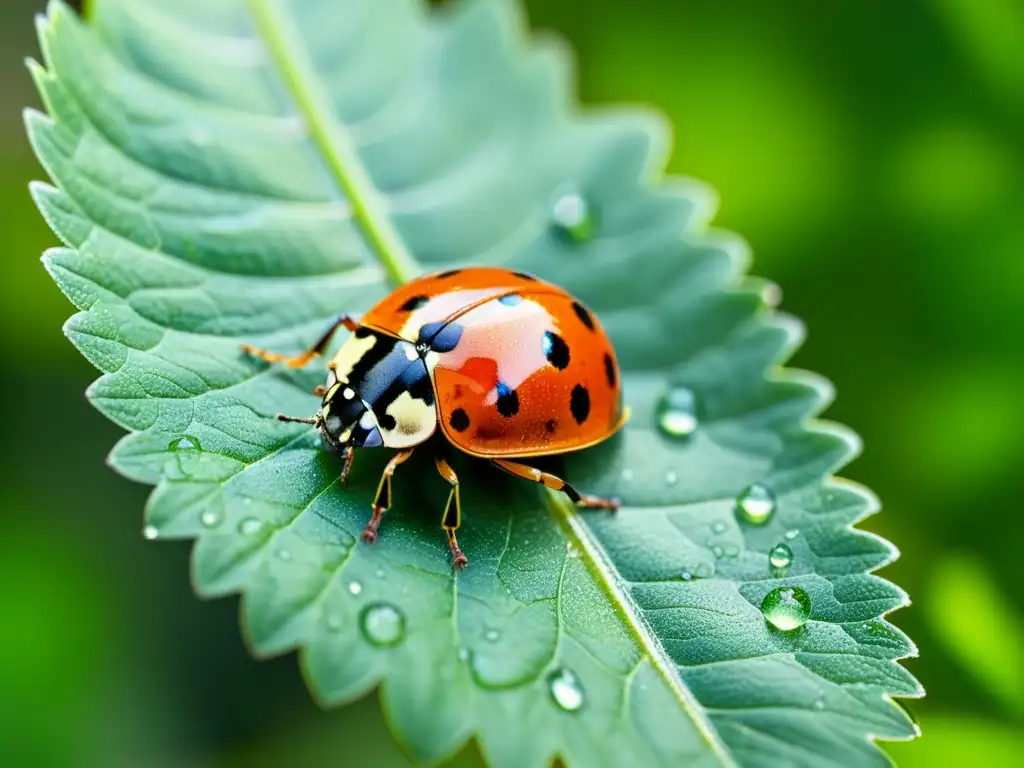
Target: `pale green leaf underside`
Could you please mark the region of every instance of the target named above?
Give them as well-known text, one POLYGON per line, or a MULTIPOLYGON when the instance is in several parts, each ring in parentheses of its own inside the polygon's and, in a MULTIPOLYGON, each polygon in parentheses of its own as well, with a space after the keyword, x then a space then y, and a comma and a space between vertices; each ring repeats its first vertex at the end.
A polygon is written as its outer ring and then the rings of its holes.
POLYGON ((895 557, 891 545, 849 526, 876 509, 870 494, 828 478, 856 451, 849 432, 807 423, 830 399, 827 384, 805 375, 764 374, 799 343, 800 326, 765 309, 756 284, 740 282, 745 252, 734 239, 705 232, 711 197, 694 183, 657 179, 666 146, 659 121, 635 112, 576 113, 570 106, 567 65, 556 46, 524 43, 520 20, 501 2, 474 2, 449 13, 431 13, 408 1, 99 0, 87 26, 56 4, 40 26, 45 68, 32 66, 50 116, 28 113, 28 134, 57 187, 34 186, 38 206, 67 246, 44 257, 54 278, 80 311, 65 326, 70 339, 103 373, 88 392, 96 408, 130 431, 110 457, 118 471, 155 486, 146 521, 161 538, 195 537, 194 580, 203 595, 243 594, 243 625, 257 654, 299 648, 310 687, 326 703, 350 700, 380 684, 392 731, 417 761, 441 759, 475 736, 493 765, 534 767, 560 754, 570 765, 884 765, 872 738, 909 738, 916 729, 888 696, 920 696, 920 686, 897 664, 914 646, 881 617, 907 602, 901 590, 869 573, 895 557), (438 523, 447 491, 425 460, 399 470, 395 503, 375 547, 356 543, 385 456, 362 452, 346 493, 337 482, 338 467, 306 429, 273 421, 274 412, 312 413, 321 368, 287 374, 240 356, 242 340, 285 351, 306 346, 337 311, 361 311, 414 271, 472 263, 499 264, 538 273, 576 293, 600 315, 617 346, 634 419, 619 439, 566 461, 566 474, 586 491, 619 494, 626 504, 618 516, 579 515, 560 500, 461 460, 466 518, 459 537, 472 565, 454 576, 438 523), (781 583, 802 586, 813 598, 812 621, 791 636, 769 630, 759 609, 763 595, 781 583), (669 439, 655 428, 655 402, 673 384, 695 392, 701 425, 688 440, 669 439), (595 212, 593 237, 577 243, 550 225, 551 200, 564 189, 578 191, 595 212), (763 527, 741 524, 732 511, 737 492, 756 481, 778 494, 778 510, 763 527), (385 602, 404 616, 404 634, 389 646, 371 643, 363 622, 368 607, 385 602), (551 695, 551 673, 571 669, 583 690, 580 708, 566 712, 551 695), (770 576, 767 553, 788 531, 795 562, 784 582, 770 576))

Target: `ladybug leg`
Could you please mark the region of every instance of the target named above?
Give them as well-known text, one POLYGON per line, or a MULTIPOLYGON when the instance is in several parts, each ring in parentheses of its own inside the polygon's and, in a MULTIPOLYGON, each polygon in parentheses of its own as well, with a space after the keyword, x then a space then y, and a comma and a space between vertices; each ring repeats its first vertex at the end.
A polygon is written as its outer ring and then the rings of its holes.
POLYGON ((498 467, 514 475, 543 485, 548 488, 563 492, 576 504, 582 507, 603 509, 613 512, 619 508, 621 501, 617 498, 605 498, 580 493, 572 486, 564 480, 550 473, 517 462, 504 459, 492 459, 491 462, 498 467))
POLYGON ((459 482, 456 474, 442 455, 438 453, 435 457, 435 463, 440 474, 451 486, 451 491, 447 502, 442 520, 442 526, 446 532, 451 553, 453 566, 461 569, 469 563, 459 548, 455 533, 461 522, 461 508, 459 492, 459 482))
POLYGON ((338 328, 343 326, 348 330, 354 332, 359 326, 358 322, 353 316, 343 313, 336 316, 321 337, 307 350, 299 355, 291 356, 275 353, 245 344, 241 345, 241 350, 251 356, 259 358, 271 363, 282 363, 292 368, 300 368, 307 364, 311 359, 323 353, 338 328))
MULTIPOLYGON (((377 538, 377 532, 383 512, 387 511, 391 505, 391 478, 397 466, 407 460, 414 453, 412 448, 395 454, 386 465, 379 484, 375 498, 372 517, 361 534, 361 539, 368 543, 374 543, 377 538)), ((346 455, 346 464, 349 459, 346 455)))

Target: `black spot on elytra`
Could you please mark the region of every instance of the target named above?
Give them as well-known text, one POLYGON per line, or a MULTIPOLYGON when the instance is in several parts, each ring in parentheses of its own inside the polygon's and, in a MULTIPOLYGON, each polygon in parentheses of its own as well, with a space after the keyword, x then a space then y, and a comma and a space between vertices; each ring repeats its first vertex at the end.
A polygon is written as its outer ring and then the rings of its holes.
POLYGON ((604 361, 606 376, 610 387, 615 388, 617 378, 615 364, 610 355, 606 353, 604 356, 604 361))
POLYGON ((460 273, 463 269, 453 269, 438 273, 435 277, 438 279, 444 279, 452 277, 460 273))
POLYGON ((395 418, 389 414, 385 413, 378 413, 377 416, 378 425, 383 429, 387 431, 394 430, 397 425, 395 418))
POLYGON ((521 272, 512 272, 513 276, 524 280, 531 281, 536 281, 537 278, 527 273, 521 272))
POLYGON ((429 302, 429 298, 427 296, 417 295, 419 296, 414 296, 407 300, 399 309, 399 311, 414 311, 429 302))
POLYGON ((372 334, 372 330, 364 326, 359 326, 354 333, 355 338, 365 338, 372 334))
POLYGON ((574 301, 572 305, 574 311, 584 325, 590 330, 594 330, 595 327, 593 319, 590 313, 583 305, 578 302, 574 301))
POLYGON ((417 349, 420 349, 420 345, 426 344, 432 350, 440 353, 454 350, 460 339, 464 328, 456 322, 434 322, 424 324, 420 329, 418 337, 417 349))
POLYGON ((500 414, 507 418, 513 417, 519 410, 519 399, 515 390, 511 389, 503 383, 499 382, 497 386, 498 397, 497 404, 497 408, 500 414))
POLYGON ((465 431, 470 426, 470 420, 465 410, 460 407, 452 412, 449 419, 449 423, 452 428, 459 432, 465 431))
POLYGON ((523 300, 522 296, 515 294, 510 294, 501 297, 497 300, 502 304, 508 306, 514 306, 520 304, 523 300))
POLYGON ((554 433, 556 429, 557 423, 555 419, 550 419, 545 424, 545 430, 549 433, 554 433))
POLYGON ((556 369, 563 370, 568 366, 570 360, 569 347, 559 335, 548 330, 544 335, 542 341, 542 348, 546 358, 556 369))
POLYGON ((573 389, 571 394, 570 407, 571 413, 578 424, 582 424, 588 418, 590 410, 590 399, 588 391, 584 386, 577 384, 573 389))

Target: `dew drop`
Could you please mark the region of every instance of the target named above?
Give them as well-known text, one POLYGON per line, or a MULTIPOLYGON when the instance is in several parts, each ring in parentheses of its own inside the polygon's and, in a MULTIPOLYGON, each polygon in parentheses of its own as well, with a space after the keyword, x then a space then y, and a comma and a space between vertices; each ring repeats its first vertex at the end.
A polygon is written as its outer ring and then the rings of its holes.
POLYGON ((715 572, 714 565, 709 562, 702 562, 695 568, 695 575, 700 578, 709 578, 713 576, 715 572))
POLYGON ((726 529, 726 523, 718 521, 712 525, 712 529, 713 533, 719 534, 723 533, 726 529))
POLYGON ((724 553, 725 557, 733 558, 738 556, 740 550, 738 546, 734 545, 727 545, 724 549, 724 553))
POLYGON ((199 440, 189 435, 186 435, 170 441, 167 449, 173 452, 177 452, 197 450, 201 450, 199 440))
POLYGON ((361 583, 357 581, 351 581, 348 585, 348 590, 350 594, 355 595, 359 595, 362 591, 363 588, 361 583))
POLYGON ((781 303, 783 299, 783 293, 781 287, 774 283, 767 283, 761 288, 760 297, 765 306, 772 308, 778 307, 781 303))
POLYGON ((383 568, 379 568, 375 570, 375 577, 379 579, 383 579, 385 576, 385 572, 383 568))
POLYGON ((221 521, 221 517, 219 513, 213 510, 205 510, 200 516, 200 521, 203 526, 207 528, 215 528, 221 521))
POLYGON ((493 643, 498 641, 500 637, 500 633, 495 629, 490 629, 486 631, 484 636, 487 641, 493 643))
POLYGON ((288 561, 292 559, 292 554, 289 550, 285 549, 279 549, 276 554, 278 558, 284 561, 288 561))
POLYGON ((766 594, 761 605, 761 611, 765 618, 774 628, 785 632, 794 630, 804 625, 810 616, 811 610, 811 599, 807 592, 799 587, 792 586, 776 587, 766 594))
POLYGON ((340 617, 334 614, 329 614, 326 618, 325 622, 328 630, 331 632, 337 632, 342 629, 343 623, 340 617))
POLYGON ((464 647, 460 647, 458 651, 458 657, 460 661, 467 661, 469 657, 469 653, 468 649, 464 647))
POLYGON ((566 668, 557 668, 547 676, 549 691, 555 703, 563 710, 569 712, 578 711, 584 704, 584 691, 580 682, 574 673, 566 668))
POLYGON ((814 701, 813 706, 816 710, 823 710, 825 707, 825 703, 824 699, 820 698, 814 701))
POLYGON ((580 243, 585 242, 593 236, 594 230, 594 221, 588 203, 579 193, 566 191, 558 194, 554 197, 551 206, 551 222, 556 231, 566 238, 573 242, 580 243))
POLYGON ((686 570, 688 571, 683 571, 681 575, 683 580, 688 581, 693 579, 693 575, 690 571, 686 570))
POLYGON ((378 603, 370 605, 363 609, 360 619, 361 628, 368 641, 376 646, 389 647, 397 645, 404 639, 406 628, 406 621, 404 615, 395 607, 386 603, 378 603))
POLYGON ((787 540, 791 541, 795 539, 799 534, 799 529, 790 529, 785 532, 784 537, 787 540))
POLYGON ((720 558, 723 556, 724 552, 723 548, 719 545, 715 545, 712 549, 712 551, 716 558, 720 558))
POLYGON ((696 398, 692 391, 683 387, 678 387, 665 394, 659 403, 657 414, 657 423, 662 432, 672 437, 681 438, 687 437, 695 431, 698 425, 696 413, 696 398))
POLYGON ((737 498, 735 507, 737 515, 746 522, 757 525, 763 524, 770 518, 776 507, 776 501, 774 495, 765 486, 758 484, 751 484, 737 498))
POLYGON ((666 472, 665 477, 665 481, 667 486, 674 486, 678 481, 678 475, 675 471, 670 469, 666 472))
POLYGON ((159 537, 159 532, 156 526, 152 525, 146 525, 143 529, 142 533, 144 538, 147 540, 154 540, 159 537))
POLYGON ((621 477, 624 482, 629 482, 633 480, 634 474, 632 469, 626 468, 621 471, 621 477))
POLYGON ((791 549, 785 543, 779 543, 769 551, 769 562, 772 568, 778 570, 785 570, 791 565, 793 557, 791 549))
POLYGON ((238 532, 244 535, 254 535, 260 532, 263 527, 262 521, 256 518, 248 517, 241 520, 238 525, 238 532))

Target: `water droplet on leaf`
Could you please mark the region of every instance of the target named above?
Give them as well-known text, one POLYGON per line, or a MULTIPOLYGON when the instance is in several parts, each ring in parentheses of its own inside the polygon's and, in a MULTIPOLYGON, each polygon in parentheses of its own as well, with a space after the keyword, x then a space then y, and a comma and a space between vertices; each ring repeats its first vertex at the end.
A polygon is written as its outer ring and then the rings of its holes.
POLYGON ((146 525, 143 529, 142 533, 144 538, 148 540, 155 540, 159 536, 159 532, 156 526, 150 525, 146 525))
POLYGON ((621 473, 621 477, 623 481, 628 482, 632 481, 634 474, 632 470, 628 468, 624 468, 621 473))
POLYGON ((765 486, 758 484, 751 484, 736 498, 736 512, 739 517, 746 522, 757 525, 763 524, 770 518, 776 507, 776 501, 774 495, 765 486))
POLYGON ((168 446, 168 450, 175 452, 201 450, 201 445, 197 439, 189 435, 187 435, 171 440, 168 446))
POLYGON ((367 606, 362 612, 360 621, 363 632, 366 637, 372 644, 383 647, 395 646, 402 642, 406 631, 404 615, 395 607, 386 603, 378 603, 367 606))
POLYGON ((784 538, 790 541, 794 540, 799 534, 799 529, 790 529, 785 532, 784 538))
POLYGON ((458 651, 458 657, 460 661, 466 661, 469 657, 469 653, 468 649, 464 647, 460 647, 458 651))
POLYGON ((572 242, 581 243, 590 239, 594 232, 594 223, 589 204, 579 193, 566 191, 556 195, 551 206, 551 222, 556 231, 572 242))
POLYGON ((668 470, 665 475, 665 481, 667 486, 674 486, 678 481, 678 474, 673 470, 668 470))
POLYGON ((693 574, 689 571, 683 571, 682 575, 682 579, 686 581, 688 581, 692 579, 693 578, 693 574))
POLYGON ((488 629, 485 633, 484 637, 488 641, 493 643, 498 641, 500 637, 500 633, 495 629, 488 629))
POLYGON ((813 704, 814 708, 818 710, 823 710, 825 707, 825 703, 824 699, 818 698, 820 699, 815 700, 813 704))
POLYGON ((329 614, 326 618, 325 622, 328 630, 332 632, 337 632, 341 630, 343 623, 340 617, 334 614, 329 614))
POLYGON ((659 403, 657 414, 657 423, 662 432, 672 437, 681 438, 687 437, 695 431, 698 425, 696 413, 696 398, 692 391, 683 387, 678 387, 665 394, 659 403))
POLYGON ((244 535, 254 535, 258 533, 262 530, 263 525, 262 521, 256 518, 249 517, 241 520, 238 525, 238 532, 244 535))
POLYGON ((355 595, 359 595, 362 590, 362 584, 357 581, 353 581, 348 584, 348 590, 350 594, 355 595))
POLYGON ((723 533, 726 529, 726 523, 718 521, 712 525, 712 529, 713 533, 719 534, 723 533))
POLYGON ((209 528, 215 527, 221 522, 221 517, 219 513, 213 510, 205 510, 200 516, 200 521, 203 526, 209 528))
POLYGON ((792 562, 793 557, 791 549, 785 543, 779 543, 769 551, 769 562, 773 569, 782 570, 788 569, 792 562))
POLYGON ((550 693, 555 703, 563 710, 569 712, 578 711, 584 704, 584 691, 580 682, 574 673, 566 668, 558 668, 550 673, 547 678, 550 693))
POLYGON ((276 554, 278 558, 284 561, 288 561, 292 559, 292 554, 289 550, 285 549, 279 549, 276 554))
POLYGON ((807 592, 799 587, 792 586, 776 587, 766 594, 761 605, 761 610, 765 618, 772 626, 781 631, 792 631, 804 625, 810 616, 811 610, 811 599, 807 592))

